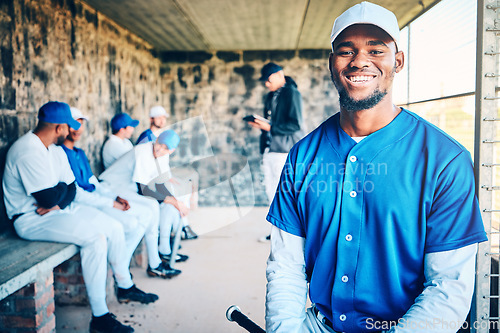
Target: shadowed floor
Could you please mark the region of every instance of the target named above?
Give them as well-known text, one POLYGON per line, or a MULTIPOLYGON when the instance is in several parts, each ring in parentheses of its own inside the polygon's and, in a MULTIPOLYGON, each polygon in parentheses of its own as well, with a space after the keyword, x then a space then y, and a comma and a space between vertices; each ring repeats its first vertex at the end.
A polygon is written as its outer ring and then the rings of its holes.
MULTIPOLYGON (((234 208, 207 208, 201 207, 191 213, 190 224, 200 236, 197 240, 182 241, 180 253, 190 255, 188 262, 176 264, 176 268, 182 270, 182 274, 170 280, 147 277, 145 269, 136 267, 131 269, 136 285, 145 291, 157 293, 160 298, 156 303, 148 305, 134 304, 119 304, 114 296, 108 298, 108 306, 118 319, 134 327, 136 332, 177 332, 181 333, 200 332, 246 332, 235 323, 229 322, 225 317, 225 310, 233 304, 238 305, 244 313, 264 328, 265 298, 265 270, 267 257, 269 253, 269 242, 261 243, 256 240, 269 233, 270 225, 265 219, 268 207, 257 207, 238 210, 234 208)), ((56 309, 57 332, 87 332, 91 314, 89 307, 59 306, 56 309)))

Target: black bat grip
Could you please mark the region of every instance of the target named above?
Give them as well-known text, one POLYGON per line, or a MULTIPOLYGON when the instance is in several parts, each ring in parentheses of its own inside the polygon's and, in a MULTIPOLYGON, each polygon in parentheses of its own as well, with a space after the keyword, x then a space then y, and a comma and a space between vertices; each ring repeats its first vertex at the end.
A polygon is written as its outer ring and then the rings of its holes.
POLYGON ((233 305, 226 311, 226 316, 229 321, 233 321, 235 322, 240 326, 246 329, 248 332, 253 333, 265 333, 265 330, 264 330, 259 326, 248 318, 247 316, 243 314, 237 306, 233 305))

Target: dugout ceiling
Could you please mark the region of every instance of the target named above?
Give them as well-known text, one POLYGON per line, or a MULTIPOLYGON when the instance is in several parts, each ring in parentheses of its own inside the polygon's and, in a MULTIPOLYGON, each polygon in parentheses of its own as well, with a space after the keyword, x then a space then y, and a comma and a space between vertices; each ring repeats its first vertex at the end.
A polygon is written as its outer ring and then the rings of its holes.
MULTIPOLYGON (((88 4, 120 25, 147 41, 158 51, 211 51, 262 50, 328 49, 330 32, 334 19, 346 9, 360 1, 338 0, 104 0, 83 0, 88 4)), ((402 27, 438 2, 434 0, 373 0, 372 2, 379 4, 393 11, 402 27)))

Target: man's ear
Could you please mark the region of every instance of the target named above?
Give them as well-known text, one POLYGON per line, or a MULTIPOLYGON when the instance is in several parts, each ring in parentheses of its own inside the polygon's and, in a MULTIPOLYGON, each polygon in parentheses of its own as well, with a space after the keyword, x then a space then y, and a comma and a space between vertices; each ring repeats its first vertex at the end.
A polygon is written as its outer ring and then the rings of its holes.
POLYGON ((403 51, 398 51, 395 55, 395 72, 398 73, 403 69, 405 60, 403 51))
POLYGON ((334 56, 335 56, 333 52, 334 51, 330 52, 329 59, 329 70, 331 74, 333 74, 332 72, 333 64, 334 56))

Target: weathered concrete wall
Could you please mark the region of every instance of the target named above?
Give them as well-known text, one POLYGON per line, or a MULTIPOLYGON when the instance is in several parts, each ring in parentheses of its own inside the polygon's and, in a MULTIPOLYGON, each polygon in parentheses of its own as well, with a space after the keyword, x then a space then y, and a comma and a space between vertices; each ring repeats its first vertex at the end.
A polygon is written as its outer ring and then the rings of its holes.
MULTIPOLYGON (((182 121, 195 117, 202 117, 202 122, 208 133, 208 140, 205 140, 205 134, 200 133, 200 119, 193 123, 197 126, 181 126, 181 143, 171 163, 187 164, 201 155, 207 154, 211 147, 214 155, 224 154, 222 159, 232 160, 230 170, 220 170, 224 179, 237 172, 242 166, 236 155, 241 155, 247 159, 252 173, 256 205, 268 204, 263 189, 263 176, 260 170, 261 156, 259 152, 259 139, 260 131, 253 129, 242 120, 243 116, 254 113, 262 114, 263 96, 268 92, 264 85, 258 80, 262 66, 269 61, 277 62, 284 68, 285 74, 294 78, 302 95, 304 104, 304 118, 306 131, 310 131, 338 110, 338 97, 329 76, 327 59, 329 52, 325 50, 316 51, 228 52, 217 52, 213 54, 200 53, 196 54, 170 53, 160 55, 163 62, 162 69, 162 92, 165 108, 172 113, 171 122, 182 121)), ((217 193, 210 193, 210 195, 199 195, 200 205, 227 205, 224 195, 217 193)), ((214 176, 218 171, 214 169, 205 173, 214 176)), ((204 178, 200 177, 201 186, 204 187, 204 178)), ((249 183, 242 187, 248 189, 249 183)), ((230 194, 226 199, 232 201, 230 194)), ((205 168, 211 163, 204 163, 205 168)))
MULTIPOLYGON (((41 105, 50 100, 63 101, 79 108, 91 118, 86 135, 80 144, 92 157, 99 157, 103 140, 109 134, 108 121, 117 112, 126 112, 143 121, 147 121, 147 111, 151 105, 161 101, 160 61, 152 55, 150 45, 96 12, 85 4, 71 0, 6 0, 0 2, 0 58, 1 62, 0 71, 0 174, 2 174, 7 148, 20 136, 35 127, 37 111, 41 105)), ((95 158, 90 160, 96 172, 100 170, 100 159, 95 158)), ((4 216, 3 195, 0 214, 4 216)))
MULTIPOLYGON (((200 205, 224 205, 233 203, 234 195, 214 185, 229 179, 248 165, 252 177, 236 177, 231 184, 246 199, 239 204, 252 203, 263 205, 268 204, 263 188, 258 145, 259 132, 241 120, 244 115, 262 112, 262 99, 267 90, 258 80, 261 68, 267 61, 274 61, 283 66, 286 74, 294 78, 303 97, 306 130, 310 131, 338 110, 337 94, 330 81, 327 62, 328 50, 167 53, 154 52, 147 43, 112 22, 83 3, 73 0, 7 0, 0 2, 0 62, 0 176, 3 170, 5 155, 8 148, 17 138, 35 126, 37 109, 48 100, 64 101, 79 108, 92 119, 86 125, 87 131, 79 145, 87 152, 95 173, 101 172, 100 150, 103 142, 110 133, 109 120, 116 112, 126 112, 141 121, 133 138, 148 127, 148 110, 152 105, 161 104, 171 113, 170 122, 181 135, 182 140, 178 150, 172 158, 172 165, 192 165, 200 172, 200 187, 210 189, 199 196, 200 205)), ((0 215, 4 215, 3 201, 0 205, 0 215)))

